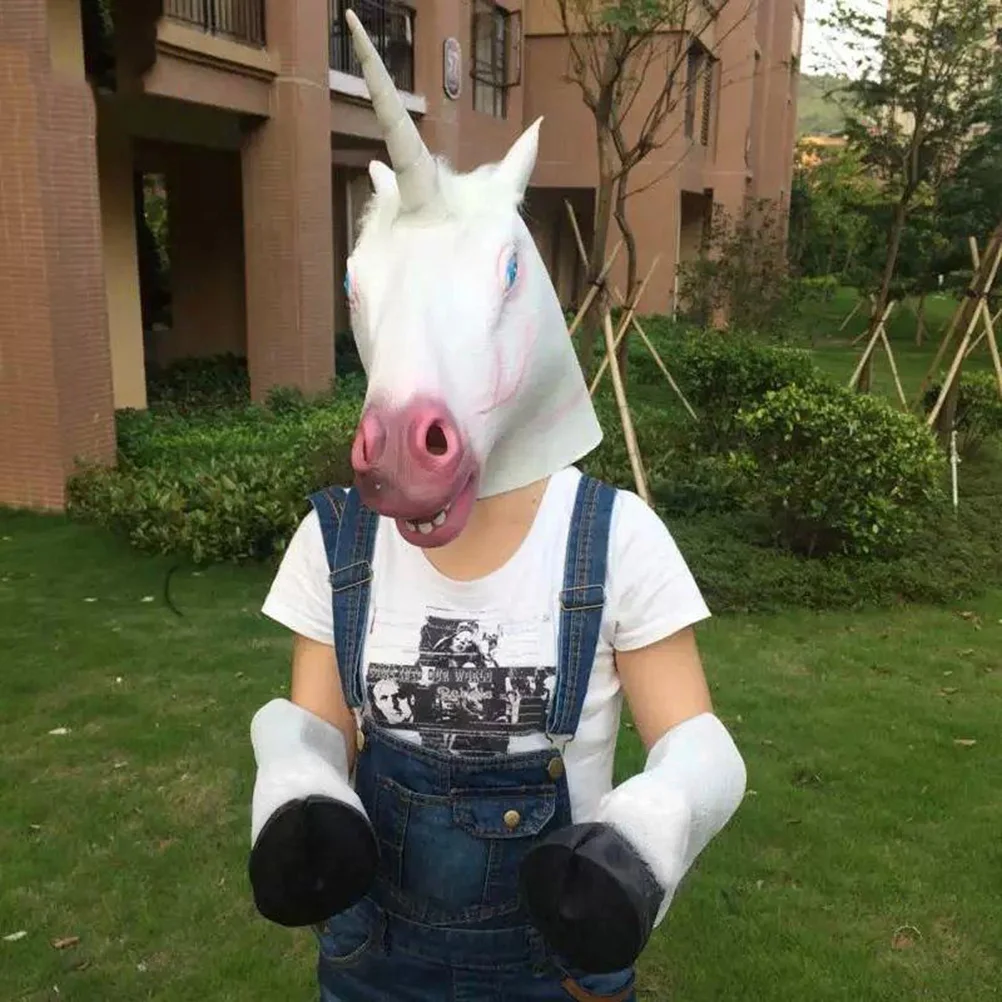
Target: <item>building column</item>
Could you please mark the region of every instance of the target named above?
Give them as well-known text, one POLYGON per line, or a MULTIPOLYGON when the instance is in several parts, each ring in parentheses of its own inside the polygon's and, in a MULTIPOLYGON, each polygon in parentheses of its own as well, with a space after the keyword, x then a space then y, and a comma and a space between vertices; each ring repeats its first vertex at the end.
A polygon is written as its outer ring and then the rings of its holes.
POLYGON ((147 402, 143 321, 140 290, 133 180, 133 152, 131 138, 111 113, 100 115, 98 134, 98 153, 104 270, 115 408, 145 409, 147 402))
POLYGON ((3 138, 3 177, 0 186, 0 504, 59 510, 65 504, 65 482, 77 459, 111 463, 115 453, 114 411, 103 270, 94 99, 84 74, 79 5, 71 0, 5 0, 0 6, 0 134, 3 138))
POLYGON ((280 58, 280 73, 275 83, 272 115, 247 137, 242 153, 247 311, 247 344, 252 396, 261 400, 273 386, 288 385, 313 393, 327 388, 334 373, 334 262, 331 178, 330 108, 327 32, 318 30, 328 17, 326 0, 302 0, 296 3, 267 4, 267 46, 280 58))

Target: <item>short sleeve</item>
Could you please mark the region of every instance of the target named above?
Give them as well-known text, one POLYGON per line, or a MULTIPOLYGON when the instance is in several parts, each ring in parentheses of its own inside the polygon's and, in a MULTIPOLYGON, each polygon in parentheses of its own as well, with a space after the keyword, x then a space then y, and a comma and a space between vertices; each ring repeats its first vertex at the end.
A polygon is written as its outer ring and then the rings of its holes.
POLYGON ((333 623, 332 600, 327 560, 319 519, 315 511, 311 510, 298 527, 284 555, 262 609, 265 615, 293 631, 315 641, 333 646, 333 623))
POLYGON ((610 612, 613 618, 613 647, 618 650, 635 650, 664 639, 710 616, 710 612, 692 574, 670 532, 657 513, 632 491, 620 490, 617 494, 611 529, 609 567, 610 612))

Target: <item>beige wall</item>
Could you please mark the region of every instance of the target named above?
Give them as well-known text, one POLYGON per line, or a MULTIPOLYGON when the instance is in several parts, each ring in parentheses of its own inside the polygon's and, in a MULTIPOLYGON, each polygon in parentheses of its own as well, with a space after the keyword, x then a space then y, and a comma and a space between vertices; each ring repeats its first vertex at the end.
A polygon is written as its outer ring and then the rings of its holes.
POLYGON ((49 34, 48 39, 51 63, 55 71, 78 77, 84 77, 84 58, 82 42, 80 0, 47 0, 47 9, 49 34))
POLYGON ((104 274, 115 408, 144 408, 146 404, 146 382, 133 192, 133 155, 131 138, 120 128, 113 115, 99 118, 98 139, 98 163, 101 209, 104 274))

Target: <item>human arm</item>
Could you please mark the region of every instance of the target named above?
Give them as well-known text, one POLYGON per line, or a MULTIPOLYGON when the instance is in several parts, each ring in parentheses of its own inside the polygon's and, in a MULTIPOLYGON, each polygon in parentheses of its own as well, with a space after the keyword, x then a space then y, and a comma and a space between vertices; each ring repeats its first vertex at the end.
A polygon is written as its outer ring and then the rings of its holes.
POLYGON ((323 564, 312 566, 316 542, 308 519, 293 538, 265 605, 265 612, 294 631, 290 699, 274 698, 256 712, 250 728, 257 769, 252 806, 252 847, 248 864, 255 905, 263 916, 281 925, 296 927, 319 923, 351 906, 369 889, 375 872, 377 849, 371 825, 350 780, 355 758, 355 720, 343 697, 332 638, 325 641, 323 588, 314 584, 318 576, 323 583, 323 564))
MULTIPOLYGON (((533 920, 553 949, 583 970, 599 972, 630 966, 645 946, 653 929, 664 916, 678 886, 697 856, 735 812, 744 794, 746 775, 741 755, 713 709, 692 626, 702 605, 695 584, 663 529, 649 510, 638 514, 632 540, 647 538, 656 560, 649 567, 636 559, 635 573, 628 573, 615 608, 620 643, 615 650, 617 674, 647 756, 644 770, 611 790, 602 798, 595 817, 552 833, 529 853, 522 874, 522 887, 533 920), (671 609, 689 609, 674 618, 671 609)), ((608 589, 616 601, 617 588, 608 589)))

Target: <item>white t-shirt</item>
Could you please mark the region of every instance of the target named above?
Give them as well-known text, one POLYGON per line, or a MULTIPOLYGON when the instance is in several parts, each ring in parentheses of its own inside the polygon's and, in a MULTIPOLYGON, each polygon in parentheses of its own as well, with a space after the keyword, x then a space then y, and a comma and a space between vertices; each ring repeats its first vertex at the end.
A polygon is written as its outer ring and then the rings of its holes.
MULTIPOLYGON (((375 721, 406 740, 467 753, 534 750, 550 746, 544 729, 548 702, 554 686, 558 644, 559 596, 563 583, 565 552, 580 474, 573 466, 551 477, 529 533, 514 556, 496 572, 474 581, 456 581, 438 573, 422 551, 402 540, 392 520, 380 519, 374 551, 368 627, 363 662, 367 707, 375 721)), ((683 558, 661 518, 633 492, 620 490, 613 510, 607 568, 606 605, 595 660, 577 733, 563 748, 574 822, 593 820, 600 798, 611 788, 622 697, 612 651, 643 648, 709 616, 709 611, 683 558)), ((297 528, 262 609, 266 615, 305 637, 333 646, 331 593, 326 553, 316 512, 311 511, 297 528)))

